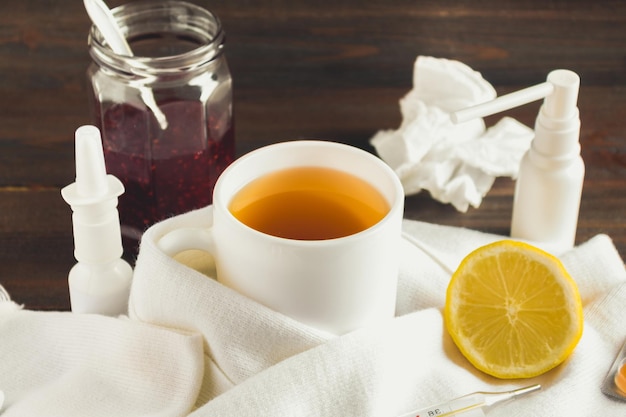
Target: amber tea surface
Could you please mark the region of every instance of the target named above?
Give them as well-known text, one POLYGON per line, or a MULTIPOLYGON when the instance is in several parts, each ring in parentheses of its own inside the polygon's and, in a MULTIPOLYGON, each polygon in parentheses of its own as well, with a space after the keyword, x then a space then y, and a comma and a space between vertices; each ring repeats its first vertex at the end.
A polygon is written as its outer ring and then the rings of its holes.
POLYGON ((302 240, 322 240, 343 237, 365 230, 378 222, 386 215, 390 208, 388 203, 381 193, 369 183, 349 173, 324 167, 298 167, 273 172, 252 181, 241 189, 234 197, 229 206, 231 213, 244 224, 264 233, 284 238, 302 240))

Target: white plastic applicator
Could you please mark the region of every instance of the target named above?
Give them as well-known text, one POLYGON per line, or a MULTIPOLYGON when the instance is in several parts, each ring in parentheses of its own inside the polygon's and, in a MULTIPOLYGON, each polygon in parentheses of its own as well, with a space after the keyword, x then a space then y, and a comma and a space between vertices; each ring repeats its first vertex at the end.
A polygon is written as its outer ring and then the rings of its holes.
POLYGON ((458 123, 477 117, 483 117, 543 98, 545 99, 537 117, 535 125, 535 135, 530 148, 522 159, 515 191, 511 229, 511 237, 529 240, 538 244, 548 251, 559 253, 574 246, 585 170, 583 161, 580 155, 580 145, 579 141, 580 121, 577 103, 580 81, 579 75, 571 71, 560 69, 548 73, 547 82, 508 94, 486 103, 461 110, 451 115, 453 122, 458 123))
POLYGON ((100 133, 95 126, 86 125, 78 128, 75 133, 76 159, 76 181, 61 190, 62 197, 71 207, 73 211, 72 221, 73 225, 75 250, 74 255, 78 262, 70 271, 68 279, 72 312, 78 313, 94 313, 115 316, 127 313, 130 287, 133 272, 129 264, 121 258, 123 251, 121 237, 119 216, 117 208, 118 198, 124 191, 122 183, 115 177, 106 173, 105 164, 100 133))

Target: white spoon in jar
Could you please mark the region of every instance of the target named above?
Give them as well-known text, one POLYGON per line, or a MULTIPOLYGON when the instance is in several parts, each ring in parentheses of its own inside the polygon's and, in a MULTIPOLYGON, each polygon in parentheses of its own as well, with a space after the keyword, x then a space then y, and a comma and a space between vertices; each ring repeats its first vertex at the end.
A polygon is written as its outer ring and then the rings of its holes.
MULTIPOLYGON (((115 54, 132 57, 133 53, 118 24, 111 11, 103 0, 84 0, 84 6, 92 22, 98 29, 115 54)), ((146 106, 152 111, 160 126, 164 131, 168 125, 166 117, 159 108, 155 100, 152 90, 146 87, 139 87, 141 97, 146 106)))

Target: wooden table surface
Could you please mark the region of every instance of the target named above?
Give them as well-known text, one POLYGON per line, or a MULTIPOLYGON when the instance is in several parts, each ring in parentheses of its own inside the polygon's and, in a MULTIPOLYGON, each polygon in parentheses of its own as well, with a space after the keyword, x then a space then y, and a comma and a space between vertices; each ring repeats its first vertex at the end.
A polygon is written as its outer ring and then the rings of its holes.
MULTIPOLYGON (((195 1, 218 14, 227 33, 226 53, 235 83, 237 151, 239 155, 265 144, 297 138, 321 138, 353 144, 372 151, 368 140, 380 129, 397 129, 401 118, 397 101, 411 89, 412 65, 418 54, 459 60, 481 72, 500 94, 544 81, 549 70, 563 67, 578 72, 582 81, 579 103, 582 122, 581 141, 586 173, 577 238, 578 244, 602 232, 612 237, 623 259, 626 253, 626 1, 475 0, 371 1, 347 0, 320 1, 282 0, 251 2, 243 0, 195 1)), ((78 126, 91 123, 87 103, 85 71, 89 63, 86 41, 90 24, 80 1, 25 0, 0 2, 0 282, 16 301, 31 309, 68 310, 67 273, 74 263, 70 209, 60 197, 60 188, 74 181, 73 133, 78 126)), ((405 218, 458 226, 505 235, 509 233, 514 182, 500 177, 479 208, 460 213, 423 193, 406 198, 405 218)), ((528 125, 533 125, 539 102, 506 113, 528 125)), ((487 118, 488 125, 494 123, 500 116, 487 118)), ((110 0, 112 8, 124 2, 110 0)))

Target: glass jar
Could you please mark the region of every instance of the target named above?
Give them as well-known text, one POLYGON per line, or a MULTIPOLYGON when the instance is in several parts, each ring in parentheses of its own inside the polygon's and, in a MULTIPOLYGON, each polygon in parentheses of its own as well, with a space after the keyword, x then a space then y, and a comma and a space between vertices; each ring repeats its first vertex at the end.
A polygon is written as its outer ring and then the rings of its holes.
POLYGON ((92 26, 88 40, 92 62, 87 72, 93 108, 94 124, 101 130, 107 171, 120 179, 125 187, 125 193, 120 197, 119 208, 125 252, 135 254, 139 240, 146 228, 163 219, 208 205, 212 200, 212 190, 217 178, 233 159, 235 154, 232 102, 232 80, 223 51, 225 36, 218 18, 208 10, 182 1, 131 2, 114 9, 113 13, 133 52, 133 56, 118 55, 110 49, 97 28, 92 26))

